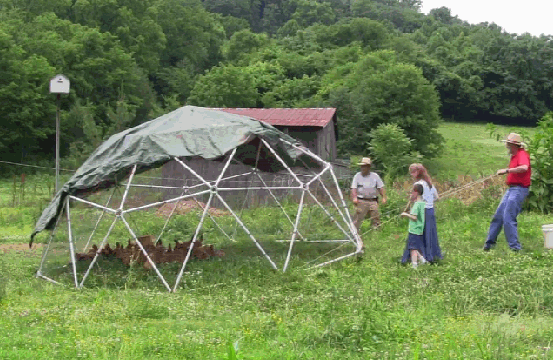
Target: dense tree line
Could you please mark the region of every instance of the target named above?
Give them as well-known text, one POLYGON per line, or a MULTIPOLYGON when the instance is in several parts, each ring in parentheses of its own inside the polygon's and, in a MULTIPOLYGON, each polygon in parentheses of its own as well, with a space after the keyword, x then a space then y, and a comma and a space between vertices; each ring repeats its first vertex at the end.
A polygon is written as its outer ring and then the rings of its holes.
POLYGON ((441 139, 435 130, 440 120, 480 121, 532 125, 553 107, 553 47, 550 36, 534 37, 528 34, 508 34, 495 24, 484 23, 472 25, 452 16, 448 8, 433 9, 428 16, 420 13, 421 0, 47 0, 0 0, 0 113, 4 130, 0 143, 1 158, 16 161, 51 158, 53 153, 55 108, 54 97, 48 93, 48 80, 57 73, 64 73, 71 81, 72 94, 63 97, 62 139, 64 156, 85 154, 109 135, 126 127, 136 125, 184 104, 220 107, 275 107, 336 106, 339 110, 341 155, 369 151, 370 131, 382 124, 394 124, 410 139, 412 152, 427 157, 437 153, 441 139))

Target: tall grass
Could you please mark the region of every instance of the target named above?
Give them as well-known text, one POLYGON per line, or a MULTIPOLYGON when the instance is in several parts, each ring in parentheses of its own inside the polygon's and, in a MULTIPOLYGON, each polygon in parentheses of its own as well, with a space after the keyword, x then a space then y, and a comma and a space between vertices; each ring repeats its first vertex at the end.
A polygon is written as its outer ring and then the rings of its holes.
MULTIPOLYGON (((165 292, 152 274, 141 268, 121 268, 95 273, 86 289, 78 291, 66 286, 57 286, 32 277, 40 259, 40 252, 9 252, 0 257, 4 295, 0 303, 0 332, 11 335, 0 339, 0 357, 4 359, 57 358, 152 359, 161 358, 216 359, 311 359, 315 358, 392 359, 522 359, 551 357, 549 347, 553 332, 553 281, 550 271, 553 257, 543 246, 540 225, 548 220, 542 215, 522 214, 519 219, 523 253, 513 255, 501 241, 496 250, 486 254, 481 250, 490 217, 498 201, 498 197, 489 197, 466 206, 454 198, 437 204, 437 212, 441 244, 446 256, 441 263, 413 270, 398 263, 404 244, 406 223, 390 216, 381 232, 368 232, 365 239, 367 253, 363 259, 346 261, 316 270, 295 266, 286 273, 274 272, 252 247, 244 242, 226 245, 227 256, 219 261, 193 261, 188 269, 181 289, 175 295, 165 292)), ((270 225, 274 213, 265 210, 252 214, 252 224, 259 223, 258 233, 270 225)), ((15 221, 25 226, 33 219, 23 216, 15 221)), ((313 253, 312 243, 299 250, 313 253)))

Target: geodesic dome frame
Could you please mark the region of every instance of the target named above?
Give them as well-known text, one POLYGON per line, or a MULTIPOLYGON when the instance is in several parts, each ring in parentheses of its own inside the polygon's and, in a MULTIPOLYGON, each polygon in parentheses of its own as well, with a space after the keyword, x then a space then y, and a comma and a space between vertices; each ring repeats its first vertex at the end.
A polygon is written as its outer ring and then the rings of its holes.
MULTIPOLYGON (((164 186, 143 185, 135 183, 137 173, 145 164, 133 163, 127 176, 121 177, 127 180, 121 202, 115 207, 108 206, 111 197, 105 205, 85 199, 87 192, 67 191, 64 198, 58 193, 56 199, 61 200, 56 204, 57 217, 55 223, 51 227, 52 233, 43 254, 37 276, 52 282, 57 282, 42 272, 49 249, 58 227, 62 212, 65 211, 72 274, 75 287, 82 288, 98 260, 101 250, 106 243, 115 224, 119 222, 123 224, 157 276, 169 291, 175 291, 180 283, 205 220, 209 215, 210 204, 216 199, 226 208, 273 268, 278 271, 278 267, 240 217, 225 200, 225 192, 241 190, 248 191, 253 188, 220 187, 223 181, 238 175, 226 176, 226 172, 232 161, 236 159, 239 146, 235 146, 224 155, 225 164, 215 181, 208 181, 184 162, 180 156, 173 156, 163 161, 174 160, 200 182, 196 185, 179 187, 181 194, 166 200, 153 202, 140 206, 127 206, 127 197, 132 187, 147 187, 164 188, 164 186), (174 285, 170 286, 145 248, 127 218, 130 213, 153 208, 164 204, 175 203, 187 199, 196 199, 197 196, 209 196, 191 240, 191 244, 178 272, 174 285), (114 216, 110 226, 90 264, 79 282, 77 271, 75 242, 73 238, 70 201, 77 202, 102 211, 85 247, 87 248, 100 221, 106 214, 114 216)), ((354 251, 315 265, 322 266, 358 254, 361 250, 362 244, 349 214, 336 177, 331 165, 304 147, 294 143, 292 139, 274 129, 269 129, 277 135, 277 139, 271 143, 264 137, 260 136, 254 163, 250 175, 258 177, 263 185, 257 188, 266 190, 274 199, 290 223, 293 230, 289 239, 282 240, 290 242, 282 270, 287 270, 294 245, 299 239, 305 240, 299 230, 300 221, 306 199, 310 198, 343 233, 344 239, 326 240, 332 242, 350 243, 354 245, 354 251), (262 147, 294 180, 293 184, 278 187, 267 185, 259 173, 261 164, 268 159, 260 159, 260 151, 262 147), (305 166, 305 160, 317 163, 319 168, 305 179, 301 179, 278 150, 279 146, 293 150, 305 157, 302 161, 305 166), (301 192, 298 209, 295 218, 288 216, 272 191, 292 188, 301 192), (313 193, 312 188, 316 184, 322 188, 334 210, 332 215, 313 193), (325 175, 331 179, 337 195, 336 199, 321 179, 325 175)), ((161 238, 174 212, 174 207, 157 238, 161 238)), ((251 143, 252 137, 245 135, 243 143, 251 143)), ((49 224, 51 224, 51 211, 54 207, 51 203, 49 224)), ((161 162, 157 161, 151 167, 160 166, 161 162)), ((43 219, 36 224, 47 224, 43 219)), ((42 216, 48 213, 46 209, 42 216)), ((216 225, 215 219, 211 218, 216 225)))

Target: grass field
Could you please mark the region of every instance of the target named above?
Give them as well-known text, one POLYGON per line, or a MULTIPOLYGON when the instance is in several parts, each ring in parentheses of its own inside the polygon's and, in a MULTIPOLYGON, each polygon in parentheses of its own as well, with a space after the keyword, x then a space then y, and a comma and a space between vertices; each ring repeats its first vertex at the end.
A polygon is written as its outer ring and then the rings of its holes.
MULTIPOLYGON (((454 178, 460 175, 470 175, 476 177, 481 177, 493 174, 499 168, 505 167, 508 162, 508 152, 503 143, 499 141, 496 137, 492 137, 484 125, 476 124, 443 122, 438 130, 445 140, 444 152, 437 158, 426 162, 429 171, 435 178, 443 180, 454 178)), ((517 127, 497 126, 496 133, 503 139, 511 132, 517 132, 526 136, 532 136, 534 129, 517 127)))
MULTIPOLYGON (((441 359, 553 359, 553 277, 551 273, 553 253, 543 248, 542 224, 553 223, 553 218, 525 212, 519 216, 520 239, 524 249, 519 253, 510 253, 502 235, 496 249, 486 253, 481 250, 489 222, 499 199, 498 189, 488 189, 481 199, 467 206, 452 197, 436 205, 439 237, 446 257, 440 263, 421 267, 417 271, 397 263, 403 250, 407 224, 392 213, 385 217, 385 225, 380 232, 368 232, 365 237, 366 252, 363 259, 351 259, 319 269, 307 269, 303 264, 326 251, 325 245, 301 244, 293 259, 293 266, 285 273, 273 271, 251 242, 244 235, 235 243, 217 240, 214 229, 208 225, 208 236, 228 254, 222 259, 191 262, 181 286, 176 293, 168 293, 151 272, 138 267, 124 268, 107 262, 97 270, 83 291, 52 284, 33 277, 41 258, 41 251, 12 251, 0 254, 0 340, 0 359, 441 359)), ((503 144, 488 138, 483 126, 449 124, 440 129, 447 141, 446 153, 432 162, 433 172, 440 179, 466 174, 477 177, 503 166, 507 160, 503 144), (485 152, 477 144, 485 144, 485 152)), ((38 214, 42 192, 29 192, 17 207, 9 207, 11 180, 0 185, 8 191, 0 192, 0 243, 26 242, 38 214)), ((243 213, 258 234, 278 233, 276 214, 269 208, 243 213)), ((331 237, 336 235, 320 213, 314 213, 307 231, 331 237)), ((191 213, 172 226, 177 237, 188 234, 196 215, 191 213)), ((135 220, 144 231, 159 229, 160 220, 149 214, 135 220)), ((386 213, 403 204, 403 194, 390 190, 391 203, 382 209, 386 213)), ((74 217, 83 224, 87 222, 86 210, 77 210, 74 217)), ((27 188, 40 187, 44 179, 29 178, 27 188)), ((270 250, 275 253, 285 249, 267 241, 270 250)))

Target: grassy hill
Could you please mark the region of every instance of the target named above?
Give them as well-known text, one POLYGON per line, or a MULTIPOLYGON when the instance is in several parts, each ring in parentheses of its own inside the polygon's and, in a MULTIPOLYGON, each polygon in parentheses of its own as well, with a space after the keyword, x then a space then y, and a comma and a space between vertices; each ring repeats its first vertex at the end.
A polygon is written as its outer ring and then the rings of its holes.
MULTIPOLYGON (((215 261, 194 261, 186 271, 182 288, 175 294, 167 293, 151 272, 138 268, 95 272, 89 286, 79 292, 68 286, 58 286, 32 277, 41 260, 40 251, 12 251, 0 254, 0 333, 0 359, 71 359, 80 358, 113 359, 533 359, 553 358, 550 348, 553 337, 553 253, 544 249, 540 226, 553 220, 543 215, 524 213, 519 217, 520 240, 524 248, 519 254, 510 252, 502 235, 495 251, 481 251, 490 220, 501 194, 490 187, 481 199, 467 206, 453 197, 437 204, 438 230, 445 259, 438 264, 421 266, 417 271, 397 263, 403 251, 407 224, 390 212, 384 219, 385 225, 380 232, 369 231, 365 236, 366 254, 362 260, 351 259, 321 269, 309 269, 301 264, 311 257, 326 251, 325 245, 304 244, 294 256, 293 265, 287 273, 273 272, 247 237, 239 242, 225 245, 226 257, 215 261)), ((483 126, 445 123, 440 130, 447 140, 446 152, 431 164, 434 176, 487 175, 507 161, 503 144, 489 138, 483 126)), ((2 243, 26 240, 16 237, 29 234, 37 204, 28 204, 19 208, 3 209, 1 226, 2 243)), ((270 210, 260 209, 246 214, 248 221, 257 224, 257 232, 267 231, 277 219, 270 210)), ((319 233, 327 232, 326 226, 315 213, 312 222, 319 233)), ((142 227, 154 226, 152 217, 136 218, 142 227)), ((272 251, 283 250, 274 244, 272 251)), ((93 221, 83 216, 83 222, 93 221)))
MULTIPOLYGON (((443 122, 437 131, 445 138, 444 152, 437 158, 427 162, 428 169, 433 176, 440 180, 455 178, 459 175, 470 175, 476 177, 481 177, 493 174, 498 169, 506 166, 509 158, 508 152, 504 144, 490 134, 485 125, 478 124, 443 122)), ((528 128, 501 126, 496 126, 496 132, 503 139, 511 132, 523 133, 523 137, 532 136, 534 132, 534 128, 528 128)))

